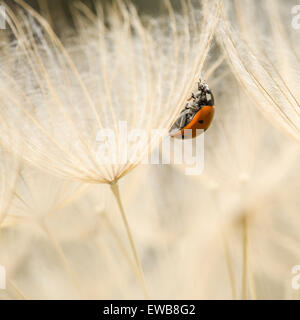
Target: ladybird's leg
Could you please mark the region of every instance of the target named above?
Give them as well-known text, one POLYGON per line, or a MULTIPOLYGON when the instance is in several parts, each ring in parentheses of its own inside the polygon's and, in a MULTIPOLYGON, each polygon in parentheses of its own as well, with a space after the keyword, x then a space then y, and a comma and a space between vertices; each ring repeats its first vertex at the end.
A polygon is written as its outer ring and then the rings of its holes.
POLYGON ((187 114, 181 116, 179 125, 180 129, 184 128, 187 120, 187 114))
POLYGON ((186 100, 189 101, 195 98, 194 95, 194 93, 190 94, 192 95, 186 100))
MULTIPOLYGON (((172 133, 176 132, 181 129, 181 127, 182 117, 186 116, 181 112, 179 116, 175 121, 172 126, 169 132, 171 133, 174 132, 172 133)), ((185 111, 184 109, 183 111, 185 111)))
POLYGON ((214 97, 212 93, 211 94, 211 101, 210 102, 213 107, 214 105, 214 97))
POLYGON ((191 113, 193 112, 190 113, 187 115, 186 124, 190 123, 193 117, 193 115, 196 113, 191 113))
POLYGON ((213 106, 214 106, 214 97, 211 91, 212 90, 207 90, 207 92, 210 96, 210 98, 207 102, 208 105, 213 106))

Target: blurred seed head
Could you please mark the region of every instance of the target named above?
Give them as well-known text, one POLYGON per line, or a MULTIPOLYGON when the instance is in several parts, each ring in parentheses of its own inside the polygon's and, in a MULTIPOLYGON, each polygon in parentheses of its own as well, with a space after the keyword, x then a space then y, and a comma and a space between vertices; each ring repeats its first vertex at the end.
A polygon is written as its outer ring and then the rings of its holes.
POLYGON ((226 2, 218 32, 218 38, 223 48, 232 71, 245 90, 253 100, 253 105, 258 108, 271 122, 300 141, 300 97, 299 76, 300 72, 299 47, 296 31, 292 28, 290 11, 294 3, 290 1, 254 1, 240 1, 226 2))

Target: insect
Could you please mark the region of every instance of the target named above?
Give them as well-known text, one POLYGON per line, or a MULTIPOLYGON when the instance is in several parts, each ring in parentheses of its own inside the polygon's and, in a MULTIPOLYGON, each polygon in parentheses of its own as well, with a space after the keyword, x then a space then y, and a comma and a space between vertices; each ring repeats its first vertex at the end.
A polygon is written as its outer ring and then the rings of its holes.
POLYGON ((193 138, 201 133, 201 130, 196 131, 199 129, 207 130, 211 123, 213 119, 214 113, 214 99, 213 95, 206 82, 199 79, 198 86, 198 90, 195 92, 193 92, 186 105, 175 122, 174 123, 169 131, 170 137, 183 138, 193 138), (191 129, 191 135, 184 132, 187 129, 191 129))

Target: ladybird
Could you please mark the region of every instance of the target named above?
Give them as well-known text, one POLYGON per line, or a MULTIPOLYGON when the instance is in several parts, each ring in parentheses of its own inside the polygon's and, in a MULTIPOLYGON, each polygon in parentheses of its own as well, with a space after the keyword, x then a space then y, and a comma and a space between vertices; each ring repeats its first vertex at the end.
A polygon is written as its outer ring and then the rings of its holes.
POLYGON ((198 90, 195 92, 193 92, 186 105, 175 122, 174 123, 169 131, 170 137, 183 138, 194 138, 202 132, 196 129, 203 129, 204 131, 208 129, 213 119, 214 115, 214 98, 212 93, 207 84, 199 78, 198 86, 198 90), (192 131, 192 135, 185 135, 184 130, 191 129, 192 131))

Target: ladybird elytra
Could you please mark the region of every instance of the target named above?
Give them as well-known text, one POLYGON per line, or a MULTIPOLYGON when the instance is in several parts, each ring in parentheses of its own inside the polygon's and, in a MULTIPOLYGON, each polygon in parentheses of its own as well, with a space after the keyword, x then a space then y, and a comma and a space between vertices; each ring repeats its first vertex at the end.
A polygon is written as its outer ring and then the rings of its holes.
MULTIPOLYGON (((209 127, 210 126, 213 119, 215 110, 214 106, 203 106, 195 115, 190 123, 189 123, 182 129, 170 135, 173 137, 177 137, 180 138, 185 135, 184 134, 184 130, 189 129, 193 130, 192 131, 192 135, 189 137, 193 138, 202 133, 202 131, 197 131, 197 129, 206 131, 209 127)), ((185 137, 188 138, 187 134, 185 137)))

